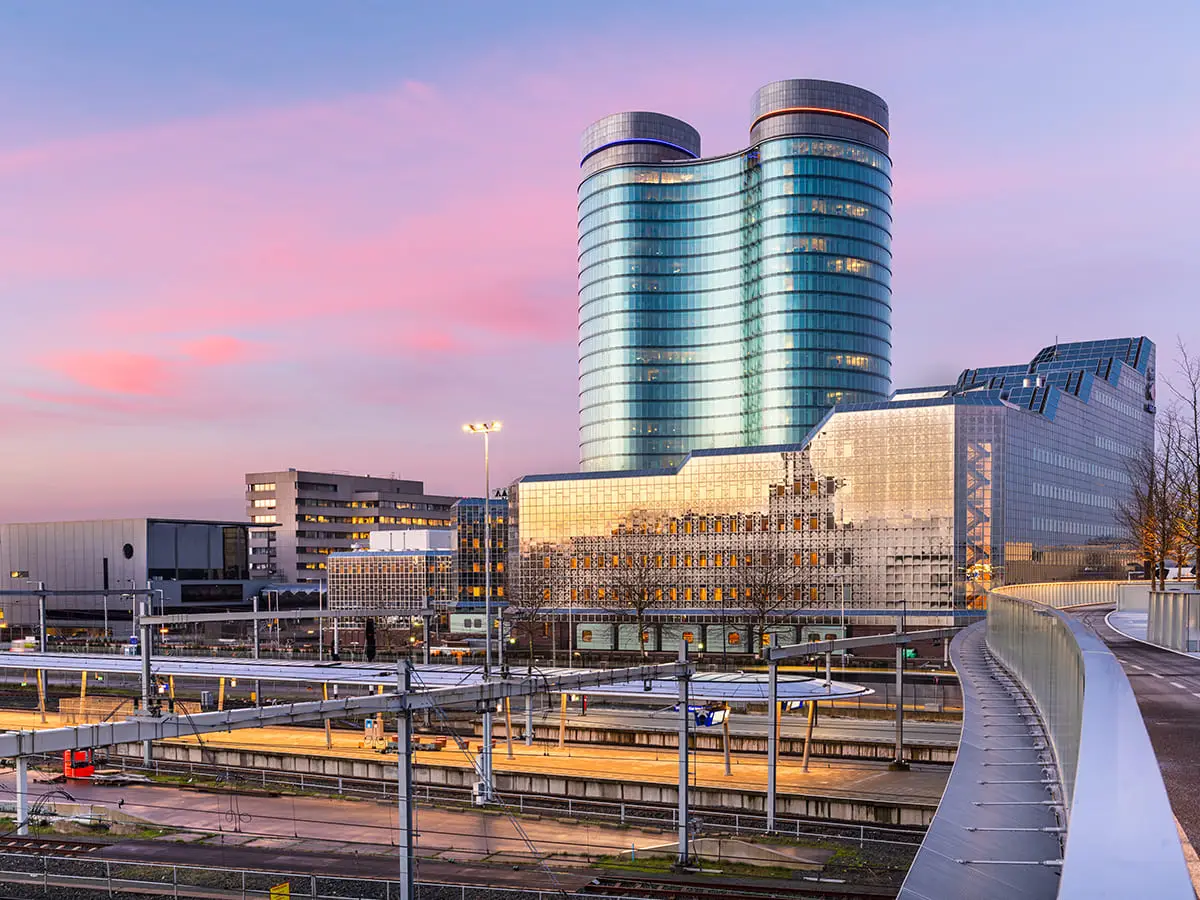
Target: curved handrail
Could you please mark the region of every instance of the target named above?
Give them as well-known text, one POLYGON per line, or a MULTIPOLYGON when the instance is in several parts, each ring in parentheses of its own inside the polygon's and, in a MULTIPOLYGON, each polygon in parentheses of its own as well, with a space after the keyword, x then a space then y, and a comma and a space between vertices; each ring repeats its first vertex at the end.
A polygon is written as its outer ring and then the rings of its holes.
POLYGON ((993 654, 1022 685, 1042 718, 1060 769, 1065 794, 1067 835, 1059 898, 1134 897, 1191 898, 1195 895, 1159 766, 1134 695, 1122 667, 1105 644, 1077 620, 1041 602, 1021 596, 1021 585, 990 591, 987 618, 987 643, 993 654))

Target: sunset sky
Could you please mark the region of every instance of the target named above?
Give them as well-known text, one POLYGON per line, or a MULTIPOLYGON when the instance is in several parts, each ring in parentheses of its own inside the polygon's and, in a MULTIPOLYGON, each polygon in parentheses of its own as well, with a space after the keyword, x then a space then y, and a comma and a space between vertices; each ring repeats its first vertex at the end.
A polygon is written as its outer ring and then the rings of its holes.
POLYGON ((807 76, 851 82, 881 94, 890 106, 895 185, 893 363, 896 386, 952 380, 963 367, 1025 361, 1048 342, 1147 334, 1160 344, 1160 370, 1169 374, 1177 335, 1200 352, 1200 5, 1177 3, 752 2, 444 3, 208 0, 204 2, 14 0, 0 9, 0 522, 139 515, 244 517, 243 472, 295 466, 419 478, 435 493, 480 492, 482 447, 459 431, 461 422, 496 417, 506 427, 493 443, 493 484, 527 473, 577 468, 575 218, 579 132, 596 117, 627 108, 665 111, 697 126, 707 155, 745 146, 752 92, 768 80, 807 76))

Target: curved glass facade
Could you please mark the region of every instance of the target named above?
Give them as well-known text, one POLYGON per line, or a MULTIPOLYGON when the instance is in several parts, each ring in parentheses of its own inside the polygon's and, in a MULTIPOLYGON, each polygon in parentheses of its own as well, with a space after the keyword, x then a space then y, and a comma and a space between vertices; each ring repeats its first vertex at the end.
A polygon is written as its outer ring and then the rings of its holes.
POLYGON ((596 123, 584 136, 584 178, 579 191, 580 436, 581 468, 592 471, 675 467, 690 450, 798 442, 837 402, 868 402, 886 398, 890 389, 891 178, 886 135, 886 105, 871 93, 827 82, 789 81, 767 86, 758 93, 752 137, 763 138, 744 152, 712 159, 699 158, 699 136, 684 123, 651 113, 619 114, 596 123))

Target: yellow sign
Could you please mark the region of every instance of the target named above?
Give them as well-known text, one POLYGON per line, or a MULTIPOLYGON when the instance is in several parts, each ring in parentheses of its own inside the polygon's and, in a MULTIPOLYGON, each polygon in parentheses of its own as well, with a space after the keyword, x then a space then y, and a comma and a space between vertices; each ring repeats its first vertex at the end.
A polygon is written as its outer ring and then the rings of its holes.
POLYGON ((269 900, 289 900, 290 896, 290 882, 286 882, 278 885, 272 886, 270 889, 269 900))

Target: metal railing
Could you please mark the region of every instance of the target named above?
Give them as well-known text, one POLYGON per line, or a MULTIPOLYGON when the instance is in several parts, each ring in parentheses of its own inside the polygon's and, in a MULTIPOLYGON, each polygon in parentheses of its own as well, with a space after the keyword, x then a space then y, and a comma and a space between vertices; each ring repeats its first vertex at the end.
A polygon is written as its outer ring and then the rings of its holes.
MULTIPOLYGON (((59 896, 65 891, 88 891, 107 897, 135 895, 172 898, 219 897, 229 900, 270 900, 282 896, 307 900, 400 900, 400 882, 379 878, 319 875, 315 874, 136 861, 91 860, 85 857, 0 853, 0 881, 11 886, 3 889, 5 896, 25 896, 9 892, 23 887, 31 891, 30 896, 59 896)), ((416 882, 415 900, 561 900, 565 897, 592 900, 628 898, 630 894, 580 893, 569 890, 420 882, 416 882)))
POLYGON ((1195 896, 1162 776, 1135 697, 1121 666, 1105 644, 1079 621, 1046 604, 1072 606, 1111 601, 1094 599, 1109 592, 1093 583, 1011 586, 989 593, 986 640, 992 653, 1024 688, 1042 720, 1061 773, 1067 831, 1059 898, 1125 897, 1190 898, 1195 896))
POLYGON ((1145 598, 1149 590, 1149 582, 1125 581, 1074 581, 1070 582, 1048 582, 1003 586, 991 592, 1020 597, 1043 605, 1061 609, 1079 606, 1100 605, 1112 605, 1120 608, 1135 607, 1140 603, 1144 609, 1145 598))

